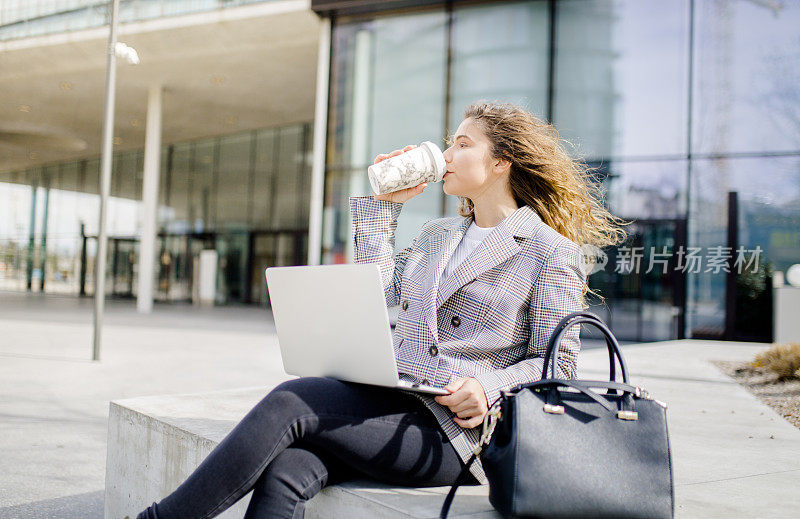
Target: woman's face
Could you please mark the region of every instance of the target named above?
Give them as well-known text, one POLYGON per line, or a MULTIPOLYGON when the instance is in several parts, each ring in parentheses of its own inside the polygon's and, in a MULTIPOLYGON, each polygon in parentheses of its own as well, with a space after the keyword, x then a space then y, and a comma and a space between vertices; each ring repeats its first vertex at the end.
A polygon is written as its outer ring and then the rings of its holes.
POLYGON ((456 132, 453 144, 444 151, 447 172, 445 173, 443 186, 444 192, 450 195, 466 197, 475 200, 495 183, 498 177, 492 174, 492 161, 489 141, 480 128, 470 117, 461 122, 456 132))

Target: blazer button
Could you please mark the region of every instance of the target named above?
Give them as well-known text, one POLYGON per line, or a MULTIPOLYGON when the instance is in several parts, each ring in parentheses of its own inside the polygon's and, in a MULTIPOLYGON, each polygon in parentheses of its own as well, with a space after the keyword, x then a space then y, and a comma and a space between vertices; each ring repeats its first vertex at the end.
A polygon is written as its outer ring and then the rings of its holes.
POLYGON ((453 327, 457 327, 460 325, 461 321, 459 317, 457 316, 453 316, 451 322, 453 327))
POLYGON ((430 355, 434 357, 438 355, 438 350, 437 346, 433 345, 431 347, 430 345, 429 351, 430 355))
POLYGON ((404 300, 402 304, 402 308, 404 311, 408 309, 409 304, 407 300, 404 300))

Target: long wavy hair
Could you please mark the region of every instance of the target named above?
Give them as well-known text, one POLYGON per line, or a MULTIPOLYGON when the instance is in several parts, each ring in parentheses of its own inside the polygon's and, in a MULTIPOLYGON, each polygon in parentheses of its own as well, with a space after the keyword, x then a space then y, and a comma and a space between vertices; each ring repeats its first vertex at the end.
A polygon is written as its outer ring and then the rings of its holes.
MULTIPOLYGON (((518 206, 526 205, 532 208, 546 224, 581 247, 587 244, 600 248, 623 243, 628 235, 620 226, 630 224, 614 216, 605 208, 603 186, 591 177, 593 170, 582 160, 572 158, 554 126, 536 117, 520 106, 508 103, 478 101, 468 106, 463 117, 472 119, 484 133, 492 145, 490 151, 494 159, 506 159, 510 161, 509 186, 518 206)), ((460 197, 459 214, 466 217, 474 214, 473 202, 468 198, 460 197)), ((597 292, 588 289, 588 281, 584 286, 582 297, 584 306, 587 292, 601 297, 597 292)))

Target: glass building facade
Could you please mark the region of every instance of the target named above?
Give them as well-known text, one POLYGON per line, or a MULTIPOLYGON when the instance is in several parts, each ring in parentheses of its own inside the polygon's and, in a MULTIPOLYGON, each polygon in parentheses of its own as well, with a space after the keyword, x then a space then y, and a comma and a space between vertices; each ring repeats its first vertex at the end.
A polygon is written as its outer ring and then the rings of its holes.
MULTIPOLYGON (((310 122, 172 144, 162 146, 160 173, 155 300, 168 302, 193 301, 194 261, 203 249, 216 249, 218 254, 216 303, 265 303, 267 299, 263 271, 268 266, 294 265, 306 263, 310 191, 312 128, 310 122)), ((99 214, 99 157, 0 174, 0 289, 77 295, 94 293, 94 263, 99 214)), ((136 150, 114 154, 108 217, 109 252, 106 289, 109 295, 135 298, 137 289, 138 244, 141 233, 143 150, 136 150)))
MULTIPOLYGON (((4 0, 0 14, 0 41, 100 27, 108 24, 107 1, 99 0, 4 0)), ((122 23, 157 19, 172 16, 191 14, 268 1, 273 0, 120 0, 119 21, 122 23)))
MULTIPOLYGON (((512 2, 452 2, 402 10, 354 14, 338 13, 333 17, 322 250, 325 264, 351 260, 348 196, 370 193, 366 169, 376 155, 429 139, 444 146, 446 136, 459 125, 464 106, 479 99, 515 102, 554 124, 577 157, 594 167, 612 213, 629 221, 627 243, 608 250, 608 265, 589 277, 590 286, 605 297, 591 308, 609 321, 620 338, 641 341, 688 337, 771 340, 771 273, 800 262, 800 59, 800 4, 720 0, 539 0, 512 2)), ((455 198, 444 195, 438 183, 405 205, 397 230, 397 247, 407 246, 427 219, 455 215, 455 198)))

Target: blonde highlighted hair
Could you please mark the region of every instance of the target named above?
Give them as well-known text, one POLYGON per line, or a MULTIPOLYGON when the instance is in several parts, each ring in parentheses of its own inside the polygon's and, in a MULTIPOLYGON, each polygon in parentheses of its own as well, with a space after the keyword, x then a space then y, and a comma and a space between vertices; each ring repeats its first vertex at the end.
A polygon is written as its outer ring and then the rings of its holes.
MULTIPOLYGON (((463 119, 471 118, 490 141, 492 158, 510 160, 509 186, 518 206, 528 205, 552 228, 580 246, 588 244, 601 248, 624 242, 628 233, 619 226, 629 224, 612 215, 605 207, 602 185, 591 177, 593 169, 580 160, 572 159, 554 126, 536 117, 523 108, 509 103, 491 102, 477 102, 467 106, 463 119)), ((472 216, 475 207, 470 199, 462 197, 458 211, 461 216, 472 216)), ((594 294, 584 285, 584 297, 588 291, 594 294)))

